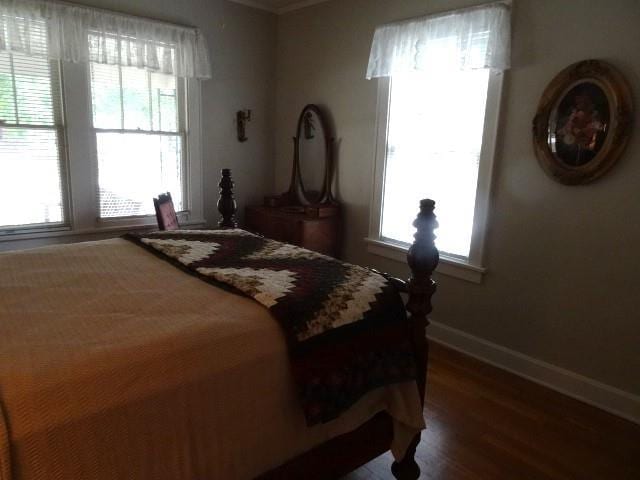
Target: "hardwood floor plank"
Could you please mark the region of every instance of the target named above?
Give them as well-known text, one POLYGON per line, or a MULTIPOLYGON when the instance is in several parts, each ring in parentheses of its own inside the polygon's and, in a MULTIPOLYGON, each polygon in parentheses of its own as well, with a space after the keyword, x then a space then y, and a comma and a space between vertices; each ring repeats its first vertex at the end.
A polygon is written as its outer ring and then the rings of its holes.
MULTIPOLYGON (((640 426, 512 374, 431 342, 425 414, 427 425, 416 453, 416 460, 421 467, 421 480, 640 480, 640 426)), ((393 458, 386 452, 342 480, 391 480, 390 466, 393 458)))

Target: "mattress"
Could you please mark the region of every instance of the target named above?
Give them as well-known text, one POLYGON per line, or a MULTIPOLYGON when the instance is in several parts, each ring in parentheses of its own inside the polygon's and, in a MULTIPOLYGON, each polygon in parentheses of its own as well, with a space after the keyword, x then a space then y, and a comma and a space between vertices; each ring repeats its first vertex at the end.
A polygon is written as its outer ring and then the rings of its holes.
POLYGON ((283 333, 268 311, 254 301, 207 284, 179 270, 126 240, 116 239, 0 254, 0 480, 41 479, 250 479, 335 436, 350 431, 383 409, 389 411, 395 420, 394 455, 401 456, 409 438, 424 425, 415 382, 403 383, 371 391, 338 420, 308 428, 292 382, 283 333))

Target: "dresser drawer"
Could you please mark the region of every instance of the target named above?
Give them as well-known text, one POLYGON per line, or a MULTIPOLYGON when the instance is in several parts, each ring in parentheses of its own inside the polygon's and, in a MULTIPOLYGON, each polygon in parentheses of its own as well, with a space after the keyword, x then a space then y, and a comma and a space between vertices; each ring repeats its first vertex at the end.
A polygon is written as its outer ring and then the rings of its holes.
POLYGON ((272 239, 297 245, 332 256, 338 256, 340 228, 339 216, 324 218, 311 218, 302 213, 287 212, 277 208, 257 206, 251 206, 246 209, 246 229, 272 239))

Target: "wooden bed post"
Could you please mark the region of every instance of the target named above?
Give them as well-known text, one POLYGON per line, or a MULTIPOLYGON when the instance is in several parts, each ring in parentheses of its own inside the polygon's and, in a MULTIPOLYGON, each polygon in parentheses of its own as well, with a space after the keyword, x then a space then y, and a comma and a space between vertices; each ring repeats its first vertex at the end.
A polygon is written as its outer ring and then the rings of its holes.
POLYGON ((218 223, 219 228, 237 228, 237 222, 235 218, 235 214, 237 209, 237 205, 233 195, 234 182, 231 178, 231 173, 230 169, 222 169, 221 173, 222 177, 219 183, 220 191, 220 196, 217 204, 218 210, 222 216, 218 223))
MULTIPOLYGON (((434 230, 439 226, 434 213, 435 204, 434 200, 424 199, 420 201, 420 211, 416 219, 413 223, 417 230, 414 236, 414 242, 408 251, 407 258, 408 264, 411 270, 411 277, 407 283, 409 299, 406 308, 410 315, 409 320, 412 330, 412 338, 417 364, 417 382, 423 407, 425 394, 428 354, 428 346, 425 329, 428 324, 427 316, 432 310, 431 299, 436 290, 436 284, 431 277, 439 261, 439 253, 434 244, 435 238, 434 230)), ((392 464, 392 472, 397 480, 414 480, 419 478, 420 470, 414 458, 415 451, 420 439, 420 433, 413 440, 403 460, 392 464)))

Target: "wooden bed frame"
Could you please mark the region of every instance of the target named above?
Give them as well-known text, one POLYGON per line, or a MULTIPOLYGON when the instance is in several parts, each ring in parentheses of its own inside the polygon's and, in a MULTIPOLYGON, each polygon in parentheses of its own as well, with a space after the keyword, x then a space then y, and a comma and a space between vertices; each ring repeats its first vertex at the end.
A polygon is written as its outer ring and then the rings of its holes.
MULTIPOLYGON (((304 478, 306 480, 327 480, 341 477, 389 450, 393 434, 392 418, 385 412, 381 412, 355 430, 332 439, 296 457, 282 465, 258 477, 258 480, 279 480, 304 478)), ((411 272, 411 278, 406 282, 396 278, 390 278, 395 286, 409 296, 406 308, 408 312, 415 357, 418 368, 418 376, 417 380, 421 401, 424 406, 428 355, 428 346, 425 329, 428 324, 427 316, 432 310, 431 299, 436 290, 436 284, 431 277, 439 261, 439 255, 434 243, 435 238, 434 231, 438 225, 434 214, 435 202, 425 198, 420 203, 420 210, 413 224, 417 230, 414 236, 414 242, 407 253, 407 259, 411 272)), ((414 480, 419 478, 420 470, 414 458, 415 450, 420 440, 419 434, 413 440, 404 458, 399 462, 394 462, 391 467, 394 477, 399 480, 414 480)), ((224 222, 227 215, 231 216, 234 212, 220 209, 224 222)))

